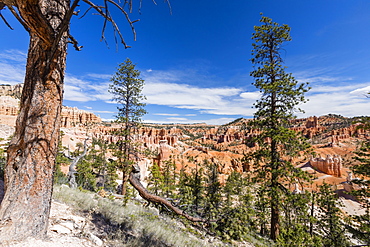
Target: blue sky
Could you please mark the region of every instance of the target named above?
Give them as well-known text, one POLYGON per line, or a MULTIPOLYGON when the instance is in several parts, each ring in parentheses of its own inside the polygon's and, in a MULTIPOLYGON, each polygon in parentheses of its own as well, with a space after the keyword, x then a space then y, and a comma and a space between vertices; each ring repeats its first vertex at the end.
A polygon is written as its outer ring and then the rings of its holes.
MULTIPOLYGON (((260 12, 281 24, 288 24, 291 28, 292 41, 286 44, 282 55, 288 72, 292 72, 296 79, 302 82, 309 82, 312 89, 306 95, 310 102, 299 106, 307 112, 297 117, 319 116, 331 113, 349 116, 370 115, 370 100, 364 96, 370 89, 370 1, 366 0, 235 0, 226 2, 218 0, 171 0, 172 16, 166 3, 158 0, 156 5, 151 1, 143 1, 140 15, 135 7, 131 19, 141 19, 135 25, 138 40, 133 41, 133 36, 123 16, 111 7, 127 43, 133 48, 125 49, 120 45, 116 46, 111 28, 107 29, 106 35, 108 46, 100 38, 103 19, 89 12, 83 19, 73 18, 70 31, 84 48, 78 52, 69 47, 66 72, 64 105, 73 106, 93 112, 105 119, 115 119, 116 105, 111 103, 111 96, 108 92, 109 79, 115 71, 118 65, 128 57, 137 65, 146 83, 143 92, 147 99, 147 114, 143 118, 144 122, 165 123, 196 123, 223 124, 240 117, 252 117, 254 111, 252 105, 260 95, 252 85, 253 79, 249 75, 253 68, 249 60, 251 56, 253 27, 259 24, 260 12)), ((2 13, 15 30, 10 30, 0 20, 0 84, 15 84, 23 81, 25 63, 28 45, 28 35, 6 9, 2 13)), ((88 7, 81 2, 81 13, 88 7)))

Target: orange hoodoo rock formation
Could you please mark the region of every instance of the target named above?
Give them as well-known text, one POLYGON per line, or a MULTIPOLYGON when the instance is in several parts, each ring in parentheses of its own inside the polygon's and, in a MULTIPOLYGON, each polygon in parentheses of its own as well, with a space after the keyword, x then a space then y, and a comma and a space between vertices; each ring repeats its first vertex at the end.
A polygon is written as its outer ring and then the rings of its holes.
MULTIPOLYGON (((18 116, 19 108, 19 99, 10 95, 17 93, 17 90, 21 90, 20 84, 15 86, 5 85, 0 85, 0 115, 2 115, 3 124, 6 124, 11 126, 15 126, 16 117, 18 116)), ((77 124, 94 123, 101 123, 102 121, 99 117, 92 113, 84 110, 81 110, 75 107, 63 107, 61 114, 62 123, 61 127, 68 128, 72 127, 77 124)))
POLYGON ((18 116, 18 102, 20 101, 10 96, 1 96, 0 99, 0 115, 18 116))
POLYGON ((330 156, 332 155, 327 155, 326 158, 319 157, 315 158, 311 157, 309 162, 311 166, 329 175, 332 175, 337 177, 341 177, 342 161, 341 157, 338 155, 330 156))
POLYGON ((99 117, 92 113, 84 110, 81 110, 76 107, 63 107, 62 110, 61 117, 62 127, 67 128, 74 127, 72 126, 78 124, 93 123, 101 123, 102 121, 99 117))
POLYGON ((19 99, 21 95, 23 87, 23 84, 18 84, 16 85, 0 85, 0 96, 11 96, 15 98, 19 99))

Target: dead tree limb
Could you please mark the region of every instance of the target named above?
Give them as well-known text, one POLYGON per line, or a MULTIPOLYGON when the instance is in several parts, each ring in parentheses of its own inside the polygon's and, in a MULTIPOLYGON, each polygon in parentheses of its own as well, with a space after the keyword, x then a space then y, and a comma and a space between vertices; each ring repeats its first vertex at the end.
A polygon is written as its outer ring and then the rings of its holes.
POLYGON ((159 196, 151 194, 141 183, 140 180, 140 170, 138 166, 134 166, 132 170, 129 177, 129 180, 131 184, 139 193, 141 197, 150 202, 157 203, 159 203, 170 209, 175 213, 178 215, 184 216, 187 219, 193 222, 207 222, 207 220, 201 218, 195 217, 188 215, 185 211, 180 209, 167 200, 159 196))
POLYGON ((5 7, 6 6, 5 3, 1 2, 0 3, 0 16, 1 18, 8 27, 12 30, 14 30, 11 26, 7 21, 3 15, 1 13, 1 9, 2 11, 5 7))
POLYGON ((80 159, 84 157, 86 155, 87 151, 87 140, 90 138, 86 138, 84 142, 84 152, 76 157, 72 157, 69 153, 69 151, 67 155, 65 155, 68 159, 72 160, 72 162, 69 167, 68 177, 69 179, 69 183, 71 188, 77 188, 77 184, 76 182, 75 175, 77 172, 75 169, 76 166, 80 159))
POLYGON ((95 4, 89 0, 83 0, 83 2, 84 2, 90 6, 90 8, 86 11, 84 15, 90 10, 93 9, 98 12, 98 14, 102 16, 105 20, 104 19, 104 24, 102 32, 102 37, 100 38, 105 41, 105 35, 106 22, 109 21, 113 27, 114 33, 117 33, 119 37, 121 42, 124 46, 126 48, 131 48, 126 43, 120 30, 117 24, 114 20, 110 14, 110 11, 108 11, 107 6, 108 3, 112 4, 124 15, 132 30, 132 32, 134 36, 134 40, 136 40, 136 33, 135 29, 133 25, 137 20, 133 21, 131 21, 128 14, 123 8, 113 1, 109 0, 104 0, 104 2, 105 6, 100 6, 95 4))

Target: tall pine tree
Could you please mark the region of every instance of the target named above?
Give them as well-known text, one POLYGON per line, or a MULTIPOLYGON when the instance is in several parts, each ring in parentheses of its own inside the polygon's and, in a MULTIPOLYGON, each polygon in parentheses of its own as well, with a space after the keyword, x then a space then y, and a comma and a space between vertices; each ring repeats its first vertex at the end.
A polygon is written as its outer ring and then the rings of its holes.
POLYGON ((113 100, 116 101, 119 106, 117 107, 118 111, 116 122, 122 125, 121 130, 114 132, 120 138, 115 144, 115 155, 117 158, 118 165, 122 172, 122 188, 121 192, 123 196, 126 191, 126 185, 133 165, 138 156, 137 145, 133 139, 133 133, 134 129, 138 128, 141 122, 141 117, 147 113, 144 107, 146 104, 142 102, 146 99, 142 92, 144 84, 144 80, 140 78, 140 71, 134 68, 136 67, 128 57, 124 62, 120 64, 118 69, 111 79, 112 83, 109 88, 109 92, 113 95, 113 100))
POLYGON ((308 92, 307 83, 298 83, 292 75, 286 72, 281 55, 282 48, 285 43, 291 40, 290 33, 290 27, 287 25, 280 25, 274 22, 270 18, 262 16, 260 21, 263 25, 254 27, 255 31, 251 37, 254 41, 251 61, 256 69, 249 74, 255 79, 253 85, 261 92, 261 98, 253 105, 257 109, 254 115, 254 119, 251 123, 252 127, 257 129, 261 132, 254 141, 258 144, 259 149, 252 155, 257 173, 257 181, 261 183, 261 187, 267 189, 269 201, 270 214, 270 238, 276 240, 279 234, 280 224, 280 203, 285 194, 288 192, 284 183, 294 178, 305 177, 299 170, 295 169, 292 159, 298 152, 307 148, 307 144, 294 131, 289 129, 289 121, 294 118, 294 110, 303 111, 296 107, 301 103, 305 102, 304 93, 308 92))
MULTIPOLYGON (((370 246, 370 180, 368 179, 370 176, 370 140, 365 140, 361 145, 355 153, 356 155, 354 158, 358 163, 354 165, 352 169, 358 178, 350 182, 356 184, 360 188, 351 192, 352 195, 356 196, 356 197, 362 205, 365 210, 365 214, 353 216, 353 220, 352 229, 356 237, 361 240, 370 246)), ((362 118, 362 127, 366 130, 370 130, 370 118, 362 118)))

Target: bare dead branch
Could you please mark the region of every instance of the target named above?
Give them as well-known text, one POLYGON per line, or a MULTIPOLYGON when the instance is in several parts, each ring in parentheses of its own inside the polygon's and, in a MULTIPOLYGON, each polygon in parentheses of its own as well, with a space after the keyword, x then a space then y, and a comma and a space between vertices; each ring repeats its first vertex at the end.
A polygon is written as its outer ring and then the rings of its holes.
MULTIPOLYGON (((89 5, 94 9, 104 18, 111 23, 114 30, 119 36, 122 44, 123 44, 125 48, 129 48, 130 46, 127 45, 125 41, 121 32, 120 31, 118 26, 114 20, 112 19, 110 15, 109 16, 105 14, 103 10, 104 8, 105 7, 95 5, 95 4, 88 0, 82 0, 89 5)), ((130 26, 133 26, 131 22, 129 20, 130 26)), ((122 10, 126 13, 127 15, 126 11, 122 10)), ((102 39, 104 37, 103 35, 102 39)), ((119 4, 118 6, 120 7, 119 4)))
POLYGON ((69 176, 69 183, 72 188, 76 188, 77 186, 77 184, 75 180, 75 175, 77 172, 75 169, 76 166, 80 159, 84 157, 86 155, 87 151, 87 140, 90 138, 86 138, 84 142, 84 150, 82 154, 81 154, 76 157, 72 157, 69 152, 69 149, 67 154, 64 155, 69 159, 73 161, 72 162, 69 167, 68 178, 69 176))
POLYGON ((172 8, 169 0, 164 0, 167 4, 169 8, 170 12, 171 16, 172 14, 172 8))
POLYGON ((83 15, 78 18, 80 19, 82 18, 92 9, 94 8, 91 6, 82 14, 83 15))
MULTIPOLYGON (((104 40, 106 44, 107 45, 108 45, 106 40, 105 37, 105 33, 107 21, 108 21, 107 18, 104 18, 103 27, 102 29, 101 40, 104 40)), ((108 2, 104 1, 104 5, 105 5, 104 7, 106 16, 110 16, 109 13, 107 3, 108 2)))
POLYGON ((1 13, 0 11, 0 16, 1 18, 8 27, 12 30, 14 30, 4 17, 1 13))
POLYGON ((82 51, 80 50, 84 47, 83 46, 79 46, 78 43, 78 42, 70 33, 69 35, 69 39, 70 39, 69 43, 71 43, 75 49, 75 50, 80 51, 82 51))
POLYGON ((59 25, 57 29, 59 32, 57 37, 56 38, 54 44, 55 42, 59 43, 59 41, 61 38, 64 32, 65 32, 68 30, 70 23, 70 21, 75 12, 76 7, 78 6, 79 0, 74 0, 74 1, 67 13, 65 15, 62 21, 59 25))
POLYGON ((74 1, 67 13, 65 15, 62 21, 59 25, 57 29, 58 30, 57 35, 54 40, 52 46, 51 53, 52 51, 52 58, 58 48, 58 45, 65 32, 67 32, 70 24, 70 21, 75 11, 74 11, 75 9, 78 5, 79 0, 74 0, 74 1))
POLYGON ((187 219, 193 222, 206 222, 206 220, 201 218, 195 217, 189 215, 184 211, 180 209, 175 206, 170 202, 167 200, 159 196, 151 194, 141 183, 140 180, 140 171, 137 169, 132 169, 134 170, 130 173, 129 180, 133 187, 139 192, 140 196, 149 202, 158 203, 159 203, 168 208, 178 215, 184 216, 187 219))
POLYGON ((12 6, 7 6, 13 15, 21 24, 25 29, 27 31, 31 30, 29 28, 24 21, 18 14, 12 6))
POLYGON ((5 8, 6 4, 2 2, 0 2, 0 16, 1 18, 8 27, 12 30, 14 30, 4 17, 1 13, 1 9, 2 10, 5 8))
POLYGON ((132 1, 133 0, 125 0, 123 5, 123 9, 126 5, 127 3, 129 7, 129 12, 132 13, 133 6, 132 1))
POLYGON ((134 27, 133 24, 134 23, 140 20, 131 21, 131 20, 127 12, 119 5, 114 1, 112 0, 104 0, 107 1, 114 5, 125 15, 126 19, 128 22, 131 28, 132 32, 134 36, 134 40, 136 41, 136 32, 134 27))

